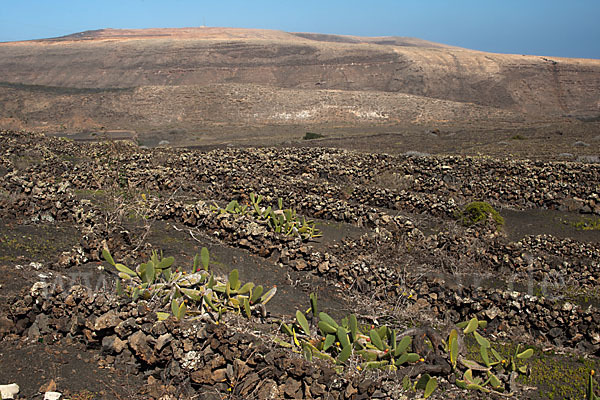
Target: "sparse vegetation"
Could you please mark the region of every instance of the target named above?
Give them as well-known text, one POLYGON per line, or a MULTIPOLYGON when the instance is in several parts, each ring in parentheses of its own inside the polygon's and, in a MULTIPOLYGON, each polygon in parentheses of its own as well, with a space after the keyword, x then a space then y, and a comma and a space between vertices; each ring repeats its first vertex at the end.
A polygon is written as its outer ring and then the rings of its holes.
POLYGON ((360 370, 375 368, 394 370, 399 366, 408 363, 414 364, 424 360, 417 354, 408 350, 413 338, 407 336, 397 341, 397 332, 386 326, 375 327, 359 326, 356 314, 351 314, 344 318, 339 324, 325 312, 318 312, 316 295, 311 294, 310 318, 319 328, 312 330, 304 312, 297 309, 295 323, 291 325, 281 323, 281 331, 291 337, 291 342, 277 341, 281 346, 300 349, 306 359, 310 361, 314 357, 332 362, 340 366, 345 365, 352 355, 356 355, 356 367, 360 370))
MULTIPOLYGON (((173 356, 180 366, 190 360, 207 359, 190 352, 208 348, 226 359, 202 377, 216 393, 247 398, 253 395, 238 393, 245 384, 258 392, 264 382, 250 383, 248 376, 273 367, 278 375, 273 380, 281 397, 307 397, 314 377, 302 371, 331 375, 322 381, 337 397, 352 397, 330 383, 337 381, 367 398, 376 389, 386 396, 445 397, 486 398, 515 391, 515 398, 583 398, 597 388, 588 371, 597 369, 597 245, 549 235, 532 235, 520 240, 490 233, 503 223, 494 206, 529 207, 560 205, 566 198, 592 199, 598 170, 590 165, 450 156, 406 157, 307 147, 287 149, 219 149, 203 152, 175 149, 142 150, 132 147, 110 149, 111 143, 78 144, 20 133, 0 138, 13 156, 2 159, 0 205, 4 211, 0 239, 0 269, 38 278, 51 266, 73 281, 44 290, 46 282, 35 282, 35 297, 10 274, 0 283, 10 296, 25 288, 31 295, 18 297, 7 318, 20 323, 16 337, 37 336, 46 343, 69 335, 58 322, 80 320, 93 328, 71 334, 107 368, 147 363, 157 374, 173 356), (256 359, 246 365, 231 362, 255 351, 262 356, 271 351, 299 366, 291 375, 301 384, 297 390, 286 384, 288 370, 256 359), (270 314, 261 306, 276 292, 240 282, 240 273, 279 291, 270 314), (310 310, 296 309, 297 299, 308 290, 319 290, 320 311, 312 294, 310 310), (132 322, 131 333, 92 322, 105 314, 115 323, 132 322), (23 170, 13 166, 35 143, 43 157, 34 157, 23 170), (129 343, 128 360, 109 346, 114 335, 129 343), (515 281, 478 279, 482 273, 494 276, 508 268, 515 281), (149 345, 148 359, 129 337, 134 334, 149 345), (118 276, 118 297, 111 294, 114 284, 88 285, 118 276), (327 233, 320 241, 309 242, 320 233, 311 219, 319 219, 327 233), (185 267, 177 267, 174 259, 152 249, 186 258, 185 267), (495 199, 493 205, 479 200, 460 208, 465 198, 495 199), (527 345, 540 345, 532 350, 510 341, 517 336, 527 345), (377 383, 369 392, 363 385, 375 375, 377 383), (59 263, 43 256, 47 253, 61 254, 59 263), (112 267, 101 269, 102 252, 112 267), (289 352, 271 344, 274 336, 289 352), (570 300, 574 294, 587 296, 584 301, 570 300), (332 281, 341 290, 330 296, 332 281), (544 195, 552 189, 555 193, 551 201, 544 195), (532 284, 525 281, 533 267, 532 284), (564 353, 548 355, 559 346, 564 353), (531 191, 532 178, 540 185, 531 191), (250 190, 261 191, 269 201, 250 190)), ((582 222, 581 229, 598 229, 600 219, 564 211, 568 224, 582 222)), ((200 360, 197 368, 174 373, 173 386, 192 372, 203 373, 205 366, 200 360)), ((564 203, 583 212, 594 212, 593 202, 564 203)), ((206 384, 197 380, 192 391, 206 384)))
POLYGON ((591 376, 590 372, 598 368, 600 364, 597 360, 580 358, 572 355, 566 356, 560 356, 553 352, 540 352, 538 357, 533 358, 529 364, 530 370, 529 374, 520 376, 518 382, 528 386, 532 385, 538 388, 541 398, 548 399, 589 399, 591 376))
POLYGON ((575 222, 572 223, 572 226, 579 230, 590 231, 596 231, 600 230, 600 217, 591 217, 589 218, 585 218, 579 221, 575 222))

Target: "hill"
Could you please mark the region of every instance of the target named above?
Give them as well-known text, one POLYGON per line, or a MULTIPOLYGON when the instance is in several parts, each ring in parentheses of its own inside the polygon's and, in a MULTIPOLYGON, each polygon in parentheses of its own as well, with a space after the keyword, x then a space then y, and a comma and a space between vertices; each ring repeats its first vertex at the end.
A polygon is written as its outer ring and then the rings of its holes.
POLYGON ((410 38, 394 37, 365 38, 361 37, 229 28, 183 28, 132 30, 101 29, 56 38, 22 42, 0 43, 0 126, 8 128, 32 128, 48 130, 126 129, 142 132, 173 130, 232 132, 240 127, 285 126, 353 127, 358 126, 440 126, 465 123, 507 128, 515 123, 570 122, 573 117, 592 121, 600 115, 600 60, 552 58, 485 53, 410 38))

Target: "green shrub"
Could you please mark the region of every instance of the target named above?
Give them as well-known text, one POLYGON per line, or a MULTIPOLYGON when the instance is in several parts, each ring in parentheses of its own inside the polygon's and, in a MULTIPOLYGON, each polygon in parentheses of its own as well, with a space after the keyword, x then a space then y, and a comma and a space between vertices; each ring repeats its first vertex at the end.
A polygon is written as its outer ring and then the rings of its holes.
POLYGON ((324 137, 322 134, 310 132, 306 132, 304 138, 302 139, 307 140, 309 140, 316 139, 324 137))
POLYGON ((504 219, 489 203, 481 201, 476 201, 466 205, 462 211, 458 215, 462 224, 467 227, 482 223, 493 222, 496 226, 498 228, 504 225, 504 219))

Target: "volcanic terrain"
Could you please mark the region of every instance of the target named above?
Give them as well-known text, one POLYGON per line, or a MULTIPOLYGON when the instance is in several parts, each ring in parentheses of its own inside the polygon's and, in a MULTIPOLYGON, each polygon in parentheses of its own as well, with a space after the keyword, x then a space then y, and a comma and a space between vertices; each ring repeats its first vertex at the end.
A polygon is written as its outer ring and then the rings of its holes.
POLYGON ((45 393, 58 391, 67 399, 413 399, 578 399, 600 395, 594 371, 600 370, 600 61, 483 53, 410 38, 371 38, 244 29, 194 28, 187 29, 101 30, 35 41, 0 44, 0 219, 0 384, 17 383, 20 398, 43 398, 45 393))

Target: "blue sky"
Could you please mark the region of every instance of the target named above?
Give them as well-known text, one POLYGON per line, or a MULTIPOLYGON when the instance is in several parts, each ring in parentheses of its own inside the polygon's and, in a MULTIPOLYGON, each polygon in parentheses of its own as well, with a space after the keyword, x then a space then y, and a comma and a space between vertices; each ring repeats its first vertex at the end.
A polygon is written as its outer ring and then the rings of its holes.
POLYGON ((372 36, 409 36, 478 50, 505 53, 571 57, 600 58, 600 0, 378 0, 364 1, 344 0, 324 1, 304 0, 300 1, 222 0, 203 1, 199 0, 0 0, 0 41, 24 40, 59 36, 91 29, 164 27, 213 26, 276 29, 293 32, 310 32, 372 36))

